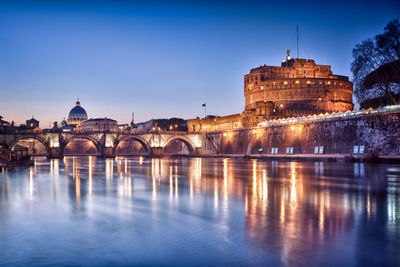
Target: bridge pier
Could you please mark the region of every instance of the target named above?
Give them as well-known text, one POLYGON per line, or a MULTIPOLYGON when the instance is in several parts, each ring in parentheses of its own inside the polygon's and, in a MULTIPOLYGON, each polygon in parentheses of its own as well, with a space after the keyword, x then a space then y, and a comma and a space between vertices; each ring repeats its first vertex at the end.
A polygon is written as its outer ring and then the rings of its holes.
POLYGON ((112 147, 104 147, 102 151, 101 157, 106 158, 111 158, 115 157, 115 149, 112 147))
POLYGON ((194 155, 196 156, 200 156, 203 155, 203 151, 202 147, 195 147, 194 151, 194 155))
POLYGON ((63 156, 63 154, 60 147, 53 147, 51 148, 50 149, 49 158, 62 158, 63 156))
POLYGON ((151 147, 150 150, 150 156, 159 157, 160 157, 164 154, 162 154, 163 148, 161 147, 151 147))

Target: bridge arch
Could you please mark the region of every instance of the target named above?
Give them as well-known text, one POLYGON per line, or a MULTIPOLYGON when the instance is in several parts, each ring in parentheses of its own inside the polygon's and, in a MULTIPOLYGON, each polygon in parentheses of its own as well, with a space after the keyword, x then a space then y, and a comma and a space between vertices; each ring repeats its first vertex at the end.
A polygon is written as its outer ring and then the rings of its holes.
POLYGON ((115 153, 117 153, 118 147, 118 146, 122 144, 120 143, 132 141, 137 141, 143 148, 147 156, 148 154, 149 156, 151 149, 150 144, 144 139, 140 137, 136 136, 128 135, 130 136, 125 136, 117 140, 117 142, 115 146, 115 153))
POLYGON ((193 142, 188 138, 184 136, 173 136, 169 138, 165 141, 165 145, 163 148, 163 155, 165 152, 165 148, 172 142, 176 140, 178 140, 185 144, 188 150, 189 155, 194 155, 195 153, 195 146, 193 142))
POLYGON ((96 148, 97 154, 97 155, 101 155, 102 150, 101 147, 101 146, 97 140, 90 136, 84 135, 77 135, 69 138, 64 141, 62 147, 62 155, 65 155, 65 150, 69 144, 75 141, 84 139, 91 142, 94 146, 96 148))
POLYGON ((14 138, 14 139, 8 146, 8 153, 10 153, 12 149, 18 142, 23 140, 34 139, 36 140, 44 146, 46 151, 46 156, 50 156, 50 148, 45 140, 40 137, 36 135, 22 135, 14 138))

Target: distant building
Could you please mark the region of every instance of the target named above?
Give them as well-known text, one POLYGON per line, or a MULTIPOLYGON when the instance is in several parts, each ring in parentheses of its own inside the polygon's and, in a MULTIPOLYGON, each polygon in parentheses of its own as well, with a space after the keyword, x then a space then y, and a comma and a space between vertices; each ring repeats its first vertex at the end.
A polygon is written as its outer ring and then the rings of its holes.
POLYGON ((155 123, 153 119, 145 122, 138 123, 136 124, 138 131, 147 132, 147 131, 151 131, 154 126, 155 128, 155 123))
POLYGON ((146 122, 138 123, 136 124, 138 132, 139 131, 144 132, 165 131, 187 131, 187 124, 186 120, 179 118, 171 118, 169 119, 153 119, 146 122))
POLYGON ((26 128, 29 129, 34 129, 39 127, 39 121, 33 118, 33 115, 32 118, 30 120, 26 120, 26 128))
POLYGON ((100 132, 104 131, 111 132, 116 132, 119 130, 118 126, 117 121, 112 119, 106 118, 97 118, 93 119, 90 119, 86 121, 80 123, 80 124, 77 129, 81 132, 100 132))
POLYGON ((262 121, 292 117, 304 116, 323 113, 342 112, 353 109, 352 97, 353 93, 353 84, 349 81, 348 77, 332 74, 331 66, 327 65, 317 65, 314 60, 308 59, 291 59, 288 53, 285 61, 282 62, 281 66, 262 66, 250 70, 250 73, 244 76, 244 85, 245 109, 243 113, 222 117, 188 120, 188 131, 216 131, 255 126, 262 121))
POLYGON ((69 113, 67 122, 71 125, 78 125, 88 119, 87 113, 86 113, 85 109, 80 106, 80 103, 79 98, 76 102, 76 103, 75 107, 72 108, 69 113))
POLYGON ((10 123, 7 121, 2 120, 2 118, 4 117, 0 116, 0 126, 10 126, 10 123))
POLYGON ((58 129, 64 132, 69 132, 74 130, 75 126, 76 125, 68 124, 67 120, 65 120, 65 117, 59 125, 58 124, 58 129))

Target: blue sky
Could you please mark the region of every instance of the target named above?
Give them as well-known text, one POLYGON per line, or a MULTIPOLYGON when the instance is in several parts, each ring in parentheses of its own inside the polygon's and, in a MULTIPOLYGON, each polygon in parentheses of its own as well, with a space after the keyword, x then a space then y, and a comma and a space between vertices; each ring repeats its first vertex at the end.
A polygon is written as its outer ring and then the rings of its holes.
POLYGON ((350 76, 351 50, 357 43, 382 31, 385 25, 400 14, 400 4, 395 1, 363 1, 358 3, 349 1, 284 1, 272 3, 265 1, 168 1, 141 1, 52 1, 1 1, 0 6, 0 114, 7 120, 20 123, 33 116, 41 121, 41 127, 48 127, 49 123, 62 120, 73 106, 78 96, 89 117, 111 117, 122 123, 129 122, 133 110, 137 122, 155 118, 177 117, 192 118, 203 114, 202 103, 206 101, 208 114, 225 115, 242 112, 244 107, 243 86, 243 76, 252 68, 261 65, 279 65, 284 58, 286 47, 295 50, 295 30, 298 23, 300 31, 300 57, 315 59, 317 63, 331 65, 334 73, 350 76))

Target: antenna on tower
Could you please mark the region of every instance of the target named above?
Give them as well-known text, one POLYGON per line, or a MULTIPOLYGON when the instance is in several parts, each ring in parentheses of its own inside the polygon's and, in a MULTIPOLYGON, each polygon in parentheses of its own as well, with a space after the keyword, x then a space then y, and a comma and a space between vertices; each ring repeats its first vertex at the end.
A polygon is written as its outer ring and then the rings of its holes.
POLYGON ((297 58, 299 58, 299 50, 298 43, 299 39, 298 34, 298 26, 297 24, 296 31, 296 42, 297 54, 297 58))

